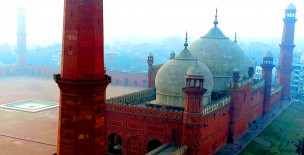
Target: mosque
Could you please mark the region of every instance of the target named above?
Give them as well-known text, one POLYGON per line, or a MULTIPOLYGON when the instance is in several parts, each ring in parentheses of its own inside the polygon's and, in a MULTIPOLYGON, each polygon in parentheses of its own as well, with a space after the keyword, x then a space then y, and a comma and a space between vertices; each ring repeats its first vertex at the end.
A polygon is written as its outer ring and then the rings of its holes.
MULTIPOLYGON (((103 0, 65 0, 63 35, 62 58, 61 73, 54 75, 54 81, 58 84, 60 91, 60 98, 58 140, 57 155, 64 155, 85 154, 83 155, 116 154, 128 155, 159 154, 165 152, 169 154, 209 155, 215 153, 227 143, 236 143, 248 130, 248 125, 266 114, 272 106, 278 102, 289 98, 292 66, 292 57, 294 45, 294 31, 296 19, 296 8, 292 3, 285 9, 284 25, 279 62, 276 86, 272 85, 273 55, 269 52, 265 53, 262 65, 262 79, 258 80, 253 79, 254 67, 252 63, 235 41, 230 40, 220 29, 216 13, 213 27, 205 35, 188 45, 188 37, 186 33, 184 47, 176 57, 174 51, 170 55, 170 60, 164 64, 155 65, 152 53, 148 57, 147 61, 148 67, 148 74, 147 89, 106 100, 106 87, 111 81, 111 77, 107 75, 104 65, 103 14, 103 0)), ((15 70, 33 71, 41 70, 43 74, 50 74, 59 71, 55 69, 35 68, 24 65, 26 58, 26 51, 17 49, 19 67, 9 67, 15 70)), ((21 42, 25 42, 26 34, 18 33, 21 42)), ((4 74, 5 70, 0 67, 0 73, 4 74)), ((20 42, 18 45, 23 46, 20 42)))
POLYGON ((217 13, 215 17, 214 26, 206 34, 189 45, 187 41, 187 33, 185 38, 184 49, 176 56, 172 51, 169 62, 159 65, 153 65, 154 59, 152 53, 148 57, 148 85, 149 89, 107 100, 105 109, 107 153, 134 154, 156 153, 173 148, 170 154, 189 154, 193 155, 214 154, 227 143, 236 143, 241 136, 248 130, 248 124, 267 113, 271 107, 281 99, 288 99, 290 89, 288 84, 291 74, 292 53, 294 46, 294 31, 296 8, 292 3, 285 9, 284 28, 279 61, 277 83, 274 87, 272 83, 273 55, 269 51, 264 55, 262 67, 262 80, 253 80, 254 69, 251 61, 237 44, 224 35, 218 27, 217 13))
POLYGON ((253 80, 254 70, 251 60, 247 57, 237 43, 225 36, 218 26, 217 13, 215 16, 214 27, 203 36, 189 45, 187 33, 185 38, 184 49, 176 56, 172 51, 170 60, 164 64, 154 65, 154 58, 151 53, 148 57, 148 89, 105 100, 106 88, 111 81, 111 77, 107 75, 104 69, 103 53, 103 2, 99 0, 89 1, 66 1, 65 6, 62 60, 61 73, 53 76, 60 89, 60 106, 57 154, 65 155, 76 154, 117 154, 130 155, 157 154, 167 150, 172 154, 207 155, 215 153, 227 143, 236 143, 247 132, 249 124, 267 113, 271 107, 280 100, 289 98, 292 58, 294 43, 294 32, 296 9, 292 3, 285 10, 284 26, 278 70, 277 85, 272 87, 273 56, 269 51, 263 56, 262 73, 263 78, 259 80, 253 80))

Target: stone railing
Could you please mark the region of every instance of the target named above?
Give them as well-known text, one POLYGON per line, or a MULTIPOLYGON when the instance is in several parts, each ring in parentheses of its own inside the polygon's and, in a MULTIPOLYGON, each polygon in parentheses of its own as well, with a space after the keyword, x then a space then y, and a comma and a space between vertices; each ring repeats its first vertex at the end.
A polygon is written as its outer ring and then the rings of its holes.
POLYGON ((107 69, 107 74, 111 76, 111 74, 127 74, 140 75, 147 75, 147 73, 142 73, 132 72, 128 72, 116 71, 112 71, 107 69))
POLYGON ((182 120, 183 112, 184 111, 176 111, 163 109, 149 108, 134 105, 118 104, 110 103, 106 103, 106 110, 109 111, 113 111, 123 113, 127 113, 136 115, 140 115, 144 116, 162 118, 173 119, 178 120, 182 120))
POLYGON ((156 92, 155 88, 149 88, 151 89, 140 90, 142 91, 135 92, 112 98, 106 100, 107 103, 126 104, 139 104, 154 100, 156 99, 156 92))
POLYGON ((209 105, 203 107, 203 115, 209 114, 210 113, 230 103, 231 99, 230 96, 226 96, 218 100, 213 102, 209 105))
POLYGON ((265 81, 266 80, 262 79, 258 81, 252 85, 252 92, 256 91, 257 90, 265 85, 265 81))
POLYGON ((276 87, 272 87, 271 92, 271 96, 272 96, 281 90, 282 90, 282 86, 278 86, 276 87))
POLYGON ((174 152, 169 155, 186 155, 188 150, 188 146, 183 146, 174 152))
MULTIPOLYGON (((252 81, 252 79, 250 78, 246 78, 248 79, 243 79, 242 81, 238 82, 238 87, 240 87, 251 83, 252 81)), ((227 88, 232 88, 233 87, 233 83, 229 83, 227 86, 227 88)))
POLYGON ((160 153, 162 151, 170 146, 170 144, 168 143, 166 143, 164 144, 149 152, 144 155, 156 155, 160 153))

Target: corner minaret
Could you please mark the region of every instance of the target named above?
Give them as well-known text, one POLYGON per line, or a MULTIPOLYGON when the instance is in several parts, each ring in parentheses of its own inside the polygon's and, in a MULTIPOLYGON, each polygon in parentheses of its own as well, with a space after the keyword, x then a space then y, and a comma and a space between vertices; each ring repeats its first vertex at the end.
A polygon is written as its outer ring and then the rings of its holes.
POLYGON ((154 88, 155 86, 155 82, 154 78, 155 78, 153 66, 154 61, 153 54, 151 53, 149 53, 147 61, 148 65, 148 86, 146 87, 150 88, 154 88))
POLYGON ((289 98, 290 94, 291 75, 292 69, 292 64, 293 50, 295 46, 294 43, 294 38, 295 22, 297 21, 296 16, 296 8, 292 3, 286 8, 285 13, 285 18, 283 19, 284 23, 284 27, 283 32, 282 41, 280 45, 280 54, 278 70, 277 84, 282 86, 283 90, 282 91, 282 98, 285 99, 289 98))
POLYGON ((170 59, 171 61, 174 57, 175 59, 175 52, 173 50, 170 54, 170 59))
POLYGON ((186 145, 190 148, 189 153, 191 155, 199 155, 204 153, 200 151, 200 137, 202 128, 201 121, 202 117, 203 119, 203 102, 202 98, 204 94, 207 90, 205 89, 203 84, 204 82, 204 73, 202 68, 197 63, 196 65, 189 68, 185 77, 186 79, 186 87, 182 89, 185 94, 185 107, 183 115, 183 119, 182 140, 182 146, 186 145))
POLYGON ((27 49, 26 48, 26 18, 25 9, 23 7, 19 7, 18 9, 17 22, 18 22, 17 29, 17 44, 16 48, 17 62, 18 65, 24 65, 26 62, 27 49))
POLYGON ((264 55, 263 60, 263 64, 261 64, 262 70, 262 77, 264 78, 265 82, 264 92, 263 109, 263 116, 269 111, 270 107, 271 90, 272 78, 272 70, 274 66, 273 63, 273 56, 271 52, 269 51, 264 55))
POLYGON ((103 0, 75 1, 65 0, 64 5, 64 12, 63 39, 61 74, 54 75, 54 81, 58 84, 60 91, 60 101, 57 152, 58 155, 74 155, 79 154, 98 155, 102 155, 106 154, 106 144, 105 109, 106 89, 107 85, 111 82, 111 78, 105 74, 104 65, 104 53, 103 8, 103 0))

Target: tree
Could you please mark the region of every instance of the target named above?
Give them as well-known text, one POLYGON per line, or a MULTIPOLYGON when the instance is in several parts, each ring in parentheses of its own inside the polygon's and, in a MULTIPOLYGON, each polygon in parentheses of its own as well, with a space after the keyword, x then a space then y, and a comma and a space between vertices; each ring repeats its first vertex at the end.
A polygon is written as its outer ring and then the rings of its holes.
POLYGON ((304 137, 303 137, 297 141, 299 142, 295 144, 296 148, 296 151, 295 149, 296 153, 298 153, 300 155, 304 155, 304 137))

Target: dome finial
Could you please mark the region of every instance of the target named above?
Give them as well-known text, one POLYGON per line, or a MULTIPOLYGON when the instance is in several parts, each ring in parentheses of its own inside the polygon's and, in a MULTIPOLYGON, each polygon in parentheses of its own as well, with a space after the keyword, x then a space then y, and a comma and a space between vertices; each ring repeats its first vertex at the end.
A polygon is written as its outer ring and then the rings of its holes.
POLYGON ((235 35, 234 42, 237 43, 237 33, 235 31, 235 35))
POLYGON ((218 23, 217 19, 218 15, 217 17, 217 8, 216 8, 215 21, 213 23, 216 28, 218 23))
POLYGON ((185 44, 184 42, 185 49, 186 49, 188 45, 187 40, 188 40, 187 31, 186 32, 185 44))

